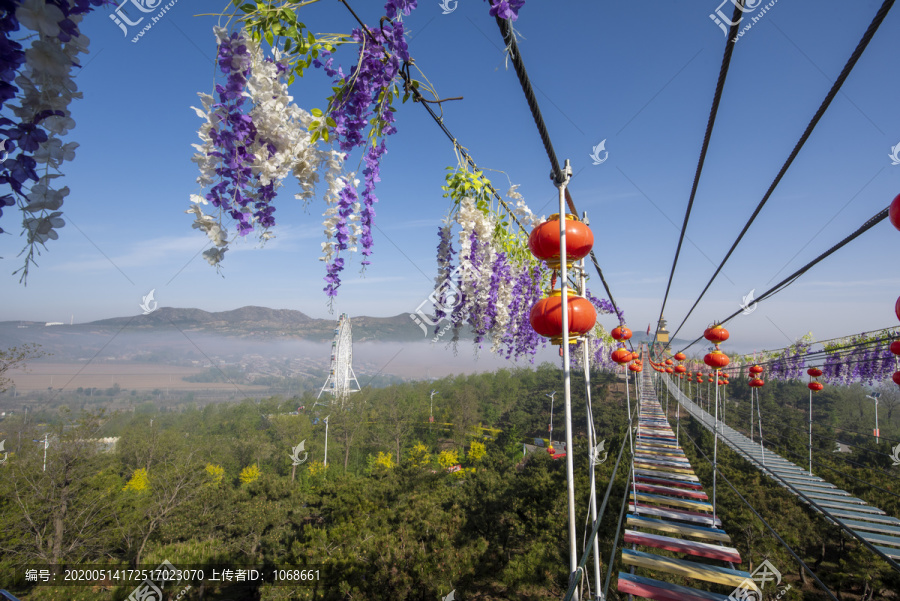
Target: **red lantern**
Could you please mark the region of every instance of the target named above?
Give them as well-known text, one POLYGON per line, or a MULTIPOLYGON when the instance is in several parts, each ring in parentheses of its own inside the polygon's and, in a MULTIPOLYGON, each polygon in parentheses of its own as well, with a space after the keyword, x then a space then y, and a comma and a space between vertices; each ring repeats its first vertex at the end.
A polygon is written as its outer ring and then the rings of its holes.
POLYGON ((631 355, 631 360, 638 360, 639 356, 637 352, 632 352, 631 355))
POLYGON ((672 359, 666 359, 664 363, 669 366, 673 365, 673 363, 672 359))
POLYGON ((900 230, 900 194, 894 198, 889 207, 889 218, 894 227, 900 230))
POLYGON ((821 391, 824 387, 822 383, 817 381, 813 381, 808 384, 808 388, 813 391, 821 391))
POLYGON ((900 371, 896 371, 892 376, 892 381, 893 379, 894 383, 900 386, 900 371))
POLYGON ((666 367, 665 370, 666 373, 669 374, 673 373, 673 371, 674 371, 672 367, 666 367))
POLYGON ((723 342, 729 338, 729 333, 722 325, 716 324, 708 328, 704 332, 704 337, 715 344, 723 342))
POLYGON ((890 346, 890 350, 893 354, 898 355, 900 355, 900 340, 895 340, 897 341, 892 342, 890 346))
MULTIPOLYGON (((547 221, 534 228, 529 238, 529 248, 536 257, 546 262, 551 269, 560 269, 560 233, 559 214, 554 214, 549 217, 547 221)), ((588 255, 594 243, 594 238, 591 230, 574 215, 567 214, 565 218, 566 262, 569 267, 576 261, 588 255)))
POLYGON ((686 359, 686 355, 684 353, 678 352, 680 353, 675 354, 674 358, 678 361, 683 361, 686 359))
POLYGON ((899 296, 895 304, 895 313, 899 321, 900 319, 900 298, 899 296))
POLYGON ((754 365, 749 368, 749 372, 752 374, 760 374, 764 371, 762 367, 758 365, 754 365))
POLYGON ((755 378, 749 381, 749 386, 752 387, 759 388, 757 387, 762 387, 764 385, 764 381, 759 378, 755 378))
POLYGON ((642 366, 634 363, 633 363, 628 366, 629 370, 633 372, 641 372, 642 370, 642 366))
POLYGON ((552 455, 555 453, 555 449, 551 445, 547 447, 547 453, 551 455, 552 455))
POLYGON ((715 350, 704 356, 704 362, 710 367, 716 370, 720 369, 726 366, 731 362, 727 355, 718 350, 715 350))
POLYGON ((807 370, 808 375, 812 377, 819 377, 823 374, 822 370, 819 369, 814 367, 807 370))
POLYGON ((631 359, 631 352, 624 348, 620 348, 615 350, 611 354, 611 358, 615 363, 621 364, 628 363, 631 359))
POLYGON ((611 331, 611 336, 616 340, 629 340, 632 336, 632 331, 625 326, 618 326, 611 331))
POLYGON ((677 373, 682 374, 686 372, 686 367, 683 365, 678 365, 674 367, 674 372, 677 373))
MULTIPOLYGON (((560 290, 552 290, 547 298, 542 299, 535 304, 530 313, 530 322, 535 331, 542 336, 550 338, 552 344, 562 344, 562 306, 560 290)), ((570 343, 574 343, 573 338, 584 335, 592 329, 596 322, 596 311, 592 303, 585 298, 574 294, 571 290, 567 290, 568 294, 568 312, 570 343)))

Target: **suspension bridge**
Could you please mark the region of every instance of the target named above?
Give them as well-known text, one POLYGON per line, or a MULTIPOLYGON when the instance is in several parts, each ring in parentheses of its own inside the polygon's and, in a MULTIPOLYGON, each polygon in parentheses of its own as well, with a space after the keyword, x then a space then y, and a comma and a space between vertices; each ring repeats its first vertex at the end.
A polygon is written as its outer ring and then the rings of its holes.
POLYGON ((888 515, 882 510, 869 504, 782 457, 764 446, 763 438, 757 443, 713 416, 692 401, 667 377, 662 377, 668 391, 684 409, 702 425, 719 436, 723 442, 767 476, 779 483, 834 523, 841 525, 851 534, 872 546, 883 558, 900 559, 900 519, 888 515))

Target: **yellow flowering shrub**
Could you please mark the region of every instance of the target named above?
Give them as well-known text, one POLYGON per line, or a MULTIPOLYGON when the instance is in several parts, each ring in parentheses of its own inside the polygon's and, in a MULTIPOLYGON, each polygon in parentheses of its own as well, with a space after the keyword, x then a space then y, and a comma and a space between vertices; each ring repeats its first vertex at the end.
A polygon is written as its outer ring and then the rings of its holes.
POLYGON ((421 442, 417 442, 409 452, 408 457, 409 461, 416 467, 426 467, 431 464, 432 457, 427 446, 421 442))
POLYGON ((320 476, 324 474, 327 468, 323 462, 312 461, 308 463, 307 472, 308 476, 312 477, 316 477, 320 476))
POLYGON ((212 484, 217 485, 221 484, 223 480, 224 476, 224 468, 221 466, 208 463, 205 468, 206 473, 211 479, 212 484))
POLYGON ((476 440, 472 442, 467 455, 469 461, 474 462, 478 462, 485 456, 486 452, 486 448, 484 444, 476 440))
POLYGON ((142 492, 149 489, 149 479, 147 470, 144 467, 139 469, 135 470, 131 478, 123 488, 123 491, 129 491, 142 492))
POLYGON ((260 477, 261 473, 260 469, 254 464, 243 469, 240 474, 240 479, 243 484, 247 484, 251 483, 255 481, 260 477))
POLYGON ((454 465, 459 464, 459 459, 457 450, 446 450, 441 452, 438 456, 438 462, 441 468, 446 469, 454 465))
POLYGON ((395 467, 395 464, 391 453, 379 452, 377 457, 374 462, 375 468, 391 469, 395 467))

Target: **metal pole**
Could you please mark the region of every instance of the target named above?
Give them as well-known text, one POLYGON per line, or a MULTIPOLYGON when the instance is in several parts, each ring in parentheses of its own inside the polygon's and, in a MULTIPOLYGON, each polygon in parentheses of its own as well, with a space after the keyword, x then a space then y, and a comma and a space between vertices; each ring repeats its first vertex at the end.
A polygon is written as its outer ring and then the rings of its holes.
POLYGON ((329 424, 328 420, 329 416, 323 419, 326 426, 325 441, 324 456, 323 467, 327 467, 327 452, 328 432, 329 424))
POLYGON ((43 466, 43 471, 46 472, 47 453, 48 443, 48 433, 45 433, 44 447, 43 466))
POLYGON ((761 419, 761 403, 759 397, 759 391, 757 388, 757 402, 756 402, 758 418, 758 428, 760 440, 761 453, 762 457, 763 465, 766 466, 765 458, 763 436, 762 424, 761 419))
MULTIPOLYGON (((576 531, 572 422, 571 392, 570 383, 571 378, 570 367, 568 293, 566 257, 566 210, 565 191, 572 172, 568 158, 561 173, 552 175, 562 178, 558 181, 559 203, 561 303, 562 325, 563 377, 564 385, 566 432, 566 464, 569 530, 570 577, 574 577, 578 565, 576 531)), ((580 598, 579 587, 575 587, 574 599, 580 598)))
MULTIPOLYGON (((582 347, 583 353, 584 376, 586 396, 587 420, 589 439, 589 455, 590 485, 591 489, 590 496, 591 530, 596 525, 597 515, 596 476, 593 458, 595 454, 594 450, 597 444, 592 408, 590 381, 590 337, 585 337, 582 347)), ((596 535, 593 540, 594 562, 594 577, 595 597, 596 601, 602 600, 599 541, 596 535)), ((583 295, 586 291, 585 262, 583 258, 580 262, 580 291, 583 295)), ((587 216, 584 212, 583 221, 588 224, 587 216)))
POLYGON ((875 396, 875 426, 877 443, 880 443, 880 433, 878 423, 878 396, 875 396))
POLYGON ((550 414, 549 435, 549 440, 552 447, 553 415, 553 410, 554 398, 556 391, 552 392, 554 393, 544 395, 551 398, 551 410, 550 414))
POLYGON ((810 388, 809 395, 809 409, 808 418, 809 436, 809 473, 812 474, 812 392, 813 392, 810 388))
POLYGON ((750 400, 751 404, 750 411, 750 439, 752 443, 754 441, 753 436, 754 427, 753 420, 753 411, 754 403, 753 399, 754 395, 753 394, 755 388, 751 387, 751 393, 750 400))
MULTIPOLYGON (((717 511, 716 499, 717 485, 717 452, 719 428, 718 405, 719 401, 718 388, 718 384, 715 388, 716 392, 715 397, 715 430, 714 445, 713 476, 713 515, 711 527, 715 528, 715 524, 717 511)), ((717 377, 718 375, 718 370, 713 371, 717 377)))

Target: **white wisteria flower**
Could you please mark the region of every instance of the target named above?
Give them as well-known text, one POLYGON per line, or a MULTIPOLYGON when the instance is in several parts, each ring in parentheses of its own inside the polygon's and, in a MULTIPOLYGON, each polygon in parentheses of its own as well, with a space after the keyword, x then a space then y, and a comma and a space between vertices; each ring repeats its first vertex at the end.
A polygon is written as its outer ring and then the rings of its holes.
POLYGON ((56 37, 60 32, 59 24, 65 17, 62 11, 58 7, 43 0, 25 0, 15 11, 15 17, 21 25, 29 29, 36 31, 45 36, 56 37))

